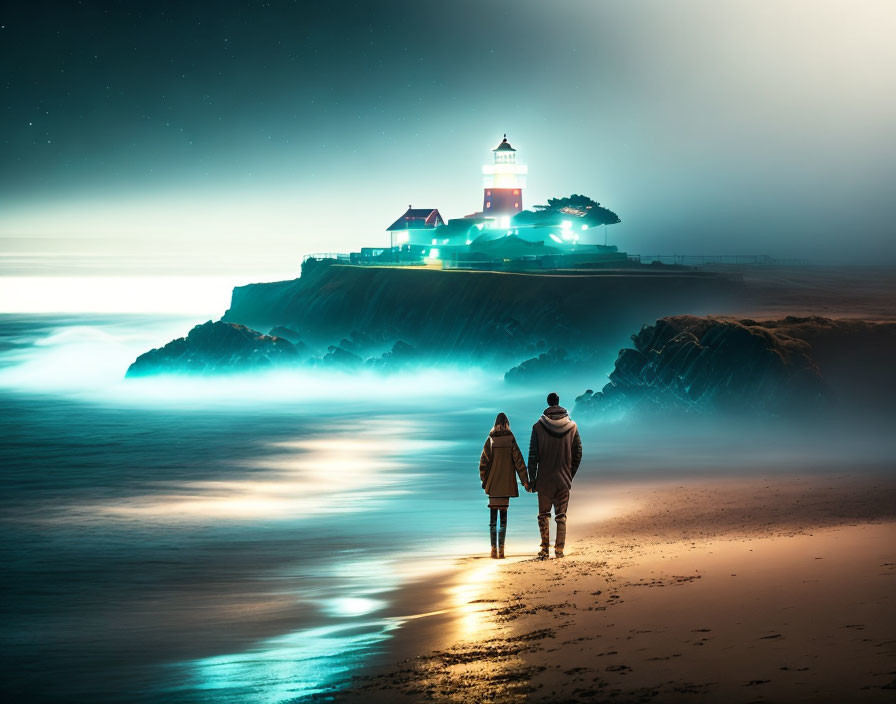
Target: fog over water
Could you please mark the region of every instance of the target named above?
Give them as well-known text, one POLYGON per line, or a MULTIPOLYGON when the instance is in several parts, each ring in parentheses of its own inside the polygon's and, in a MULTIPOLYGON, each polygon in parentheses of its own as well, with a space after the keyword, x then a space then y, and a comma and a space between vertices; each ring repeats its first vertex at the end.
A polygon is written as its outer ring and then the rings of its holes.
MULTIPOLYGON (((505 387, 499 369, 425 368, 399 376, 325 374, 318 370, 257 376, 123 381, 123 371, 139 350, 187 330, 192 319, 176 315, 0 315, 0 462, 2 477, 3 634, 5 688, 33 699, 268 702, 294 701, 388 656, 391 639, 409 615, 400 597, 403 584, 435 575, 457 557, 486 553, 487 513, 476 470, 479 450, 496 412, 505 409, 524 448, 547 389, 505 387)), ((699 419, 677 424, 601 423, 583 428, 585 462, 576 483, 581 496, 620 484, 682 477, 797 472, 886 471, 894 448, 879 421, 787 426, 699 419)), ((526 494, 511 504, 508 542, 509 554, 529 554, 537 543, 534 498, 526 494)), ((588 382, 571 378, 557 388, 567 406, 588 382)))

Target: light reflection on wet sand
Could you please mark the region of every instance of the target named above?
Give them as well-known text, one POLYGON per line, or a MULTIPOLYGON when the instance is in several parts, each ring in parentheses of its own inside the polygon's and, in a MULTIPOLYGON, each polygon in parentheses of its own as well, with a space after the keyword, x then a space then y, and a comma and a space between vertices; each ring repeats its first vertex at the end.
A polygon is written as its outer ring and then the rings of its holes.
MULTIPOLYGON (((386 653, 385 644, 397 630, 410 624, 437 621, 462 640, 476 640, 493 627, 490 623, 490 595, 504 568, 527 557, 519 556, 500 561, 489 559, 465 559, 465 566, 456 573, 452 572, 453 559, 427 560, 426 564, 404 564, 370 560, 357 566, 348 565, 342 570, 345 578, 376 575, 376 586, 354 594, 368 594, 331 599, 326 602, 329 614, 346 619, 346 624, 301 630, 259 642, 244 652, 205 658, 175 665, 177 669, 190 672, 183 692, 208 692, 210 701, 241 702, 247 699, 271 704, 296 700, 327 690, 329 686, 360 671, 373 655, 386 653), (368 596, 396 589, 407 579, 428 581, 428 587, 416 593, 417 604, 442 607, 433 611, 397 613, 396 608, 387 609, 389 601, 368 596), (450 575, 445 585, 437 579, 440 572, 450 575), (377 616, 381 618, 358 622, 357 616, 377 616)), ((167 693, 176 698, 179 690, 174 688, 167 693)), ((467 545, 475 553, 476 546, 467 545)))
POLYGON ((185 683, 171 688, 165 694, 176 700, 181 695, 194 702, 196 693, 209 693, 209 701, 242 702, 248 700, 269 703, 293 701, 327 690, 329 686, 362 670, 372 656, 386 653, 386 643, 396 631, 410 623, 442 618, 468 638, 478 637, 485 626, 483 604, 474 603, 486 597, 492 580, 500 574, 501 563, 489 560, 455 574, 456 558, 466 547, 475 550, 475 545, 456 543, 447 548, 447 553, 421 555, 420 561, 402 561, 387 559, 368 559, 336 565, 329 571, 340 586, 340 596, 319 595, 318 606, 338 623, 322 627, 306 628, 280 636, 259 641, 244 651, 172 664, 173 680, 185 683), (414 593, 417 605, 442 607, 432 611, 406 611, 407 604, 393 604, 393 595, 407 582, 422 582, 427 587, 414 593), (447 576, 448 586, 444 589, 439 574, 447 576))
POLYGON ((487 559, 464 571, 459 577, 457 584, 450 589, 454 618, 453 630, 456 634, 458 640, 466 640, 481 636, 485 624, 484 613, 490 606, 489 601, 493 582, 499 576, 501 567, 507 563, 507 559, 503 561, 487 559))
MULTIPOLYGON (((397 626, 388 621, 372 621, 307 629, 263 641, 247 652, 205 658, 185 664, 191 673, 188 683, 180 692, 199 692, 203 699, 216 702, 241 702, 250 701, 268 704, 292 701, 321 691, 331 679, 351 672, 376 646, 389 638, 389 632, 397 626)), ((180 688, 172 688, 166 695, 176 698, 180 688)))

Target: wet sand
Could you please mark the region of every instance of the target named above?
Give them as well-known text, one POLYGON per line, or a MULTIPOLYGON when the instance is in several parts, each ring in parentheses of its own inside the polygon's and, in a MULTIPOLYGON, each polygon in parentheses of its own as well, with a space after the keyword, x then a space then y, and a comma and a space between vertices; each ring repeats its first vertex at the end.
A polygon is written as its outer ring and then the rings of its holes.
POLYGON ((531 558, 536 546, 511 545, 510 557, 502 562, 475 556, 461 562, 453 575, 409 589, 407 613, 428 614, 405 622, 390 653, 392 664, 355 679, 335 701, 554 702, 616 701, 627 702, 757 701, 786 702, 892 701, 896 678, 896 482, 886 466, 879 474, 687 481, 619 485, 572 495, 567 557, 540 562, 531 558))

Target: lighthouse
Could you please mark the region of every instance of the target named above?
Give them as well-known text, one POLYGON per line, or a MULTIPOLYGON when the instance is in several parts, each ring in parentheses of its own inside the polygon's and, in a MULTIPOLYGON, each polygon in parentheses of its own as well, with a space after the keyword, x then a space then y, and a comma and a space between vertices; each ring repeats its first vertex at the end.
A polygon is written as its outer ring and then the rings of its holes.
POLYGON ((484 165, 482 169, 484 178, 483 215, 499 219, 508 218, 522 210, 522 194, 528 167, 516 162, 516 150, 509 144, 506 133, 503 140, 493 151, 494 163, 484 165))

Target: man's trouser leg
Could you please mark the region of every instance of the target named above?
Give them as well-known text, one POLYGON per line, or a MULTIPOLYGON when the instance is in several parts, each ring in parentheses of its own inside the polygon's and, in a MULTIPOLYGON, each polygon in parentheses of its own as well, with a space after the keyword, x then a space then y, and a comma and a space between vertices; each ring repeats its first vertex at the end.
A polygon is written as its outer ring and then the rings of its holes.
POLYGON ((563 551, 565 547, 566 531, 566 517, 569 499, 569 490, 556 494, 552 500, 556 525, 555 551, 563 551))
POLYGON ((541 539, 541 552, 547 552, 550 545, 550 517, 552 505, 551 496, 541 492, 538 492, 538 506, 539 510, 538 517, 538 522, 541 539))

